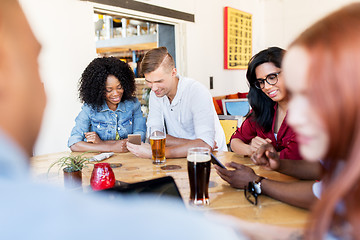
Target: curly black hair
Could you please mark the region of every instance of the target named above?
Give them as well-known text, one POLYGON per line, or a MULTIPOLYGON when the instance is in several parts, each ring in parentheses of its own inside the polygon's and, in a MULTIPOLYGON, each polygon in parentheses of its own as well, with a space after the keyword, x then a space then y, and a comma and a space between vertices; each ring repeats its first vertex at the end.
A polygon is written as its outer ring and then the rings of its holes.
POLYGON ((274 108, 275 102, 270 99, 262 90, 255 87, 255 82, 257 81, 256 72, 256 68, 260 65, 268 62, 273 63, 276 67, 281 68, 282 59, 285 53, 285 50, 278 47, 271 47, 261 51, 255 55, 251 58, 248 65, 248 69, 246 75, 250 87, 248 95, 248 99, 253 111, 251 115, 253 116, 258 125, 264 128, 265 132, 269 132, 271 130, 273 117, 275 112, 274 108))
POLYGON ((136 89, 135 81, 135 77, 134 73, 128 64, 114 57, 103 57, 99 58, 96 58, 87 66, 82 75, 79 81, 79 97, 82 103, 88 104, 94 108, 98 109, 104 104, 106 88, 105 89, 105 84, 108 76, 111 75, 115 76, 120 82, 122 87, 123 87, 124 91, 121 101, 124 101, 132 98, 136 89))

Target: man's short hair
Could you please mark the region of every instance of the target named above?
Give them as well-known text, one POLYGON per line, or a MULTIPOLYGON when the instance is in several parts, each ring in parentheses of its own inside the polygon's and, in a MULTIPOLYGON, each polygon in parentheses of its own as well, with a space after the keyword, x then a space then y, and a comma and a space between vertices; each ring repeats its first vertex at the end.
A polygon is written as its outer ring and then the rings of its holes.
POLYGON ((166 47, 160 47, 151 50, 146 53, 142 61, 140 66, 142 74, 150 73, 162 66, 167 70, 170 72, 175 66, 175 64, 173 58, 168 52, 168 51, 166 47))

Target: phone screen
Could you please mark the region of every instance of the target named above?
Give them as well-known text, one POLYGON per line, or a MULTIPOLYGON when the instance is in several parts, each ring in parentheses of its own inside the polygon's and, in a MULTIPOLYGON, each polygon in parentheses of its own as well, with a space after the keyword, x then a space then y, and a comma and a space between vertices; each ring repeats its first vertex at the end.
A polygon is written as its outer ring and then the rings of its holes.
POLYGON ((211 161, 212 163, 217 165, 221 167, 222 168, 226 169, 226 168, 213 154, 212 152, 211 154, 211 161))

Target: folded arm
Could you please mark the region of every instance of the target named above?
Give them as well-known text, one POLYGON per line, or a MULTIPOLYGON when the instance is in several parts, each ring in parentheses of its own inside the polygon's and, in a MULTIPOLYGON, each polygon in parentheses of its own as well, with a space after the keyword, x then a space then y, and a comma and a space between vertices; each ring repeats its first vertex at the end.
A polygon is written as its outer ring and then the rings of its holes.
POLYGON ((212 149, 213 146, 210 146, 201 139, 196 139, 192 140, 180 138, 177 138, 170 135, 167 135, 166 140, 166 145, 165 154, 166 158, 179 158, 186 157, 188 149, 194 147, 203 147, 207 148, 212 149))
POLYGON ((233 138, 231 141, 231 148, 234 152, 239 154, 242 155, 249 155, 249 156, 256 152, 262 145, 266 144, 271 143, 271 140, 267 138, 266 139, 256 136, 251 140, 250 144, 248 144, 244 143, 241 139, 237 138, 233 138))
POLYGON ((123 139, 125 140, 116 140, 102 141, 98 143, 94 143, 82 141, 76 143, 71 146, 70 147, 71 151, 82 151, 80 152, 87 151, 108 152, 128 152, 126 145, 127 141, 127 139, 123 139))
MULTIPOLYGON (((189 148, 194 147, 205 147, 211 149, 211 147, 202 140, 200 139, 191 140, 187 139, 177 138, 167 134, 166 139, 165 158, 183 158, 187 156, 187 152, 189 148)), ((150 144, 144 143, 140 145, 130 144, 132 143, 127 143, 127 147, 131 153, 132 152, 135 155, 142 158, 150 158, 152 157, 151 148, 150 144)))
POLYGON ((250 145, 245 143, 241 140, 238 138, 233 138, 230 143, 231 150, 236 153, 242 155, 249 155, 249 157, 252 153, 251 150, 250 145))

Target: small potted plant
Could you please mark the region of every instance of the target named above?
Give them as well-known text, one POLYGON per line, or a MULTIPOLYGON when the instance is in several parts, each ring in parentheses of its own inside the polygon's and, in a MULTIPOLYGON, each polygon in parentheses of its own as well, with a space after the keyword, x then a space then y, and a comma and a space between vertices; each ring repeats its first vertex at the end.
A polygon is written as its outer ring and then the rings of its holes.
POLYGON ((56 161, 52 163, 49 167, 48 172, 49 174, 50 169, 56 165, 59 167, 59 172, 62 168, 63 169, 64 175, 64 183, 65 187, 70 188, 77 188, 82 186, 82 170, 88 163, 89 165, 89 158, 88 158, 83 155, 87 152, 84 153, 76 156, 72 155, 62 157, 56 161))

